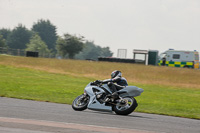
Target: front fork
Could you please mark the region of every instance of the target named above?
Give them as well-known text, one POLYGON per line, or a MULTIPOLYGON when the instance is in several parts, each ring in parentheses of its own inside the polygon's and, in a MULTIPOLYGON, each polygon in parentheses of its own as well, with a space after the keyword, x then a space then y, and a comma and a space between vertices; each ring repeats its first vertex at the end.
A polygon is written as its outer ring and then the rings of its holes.
POLYGON ((86 102, 88 99, 89 101, 88 94, 84 92, 84 95, 83 93, 79 100, 81 102, 86 102))

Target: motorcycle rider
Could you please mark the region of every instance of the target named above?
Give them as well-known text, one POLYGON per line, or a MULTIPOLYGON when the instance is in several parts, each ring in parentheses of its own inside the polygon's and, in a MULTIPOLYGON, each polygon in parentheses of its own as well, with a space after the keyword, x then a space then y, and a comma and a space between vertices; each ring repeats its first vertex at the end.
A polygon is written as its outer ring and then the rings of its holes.
POLYGON ((122 89, 127 86, 128 86, 127 80, 123 77, 122 78, 122 73, 120 72, 122 71, 116 70, 112 72, 111 75, 111 79, 107 79, 102 81, 99 80, 95 81, 101 83, 105 84, 107 83, 112 93, 110 97, 115 98, 113 99, 118 99, 119 97, 118 93, 116 92, 121 89, 122 89))

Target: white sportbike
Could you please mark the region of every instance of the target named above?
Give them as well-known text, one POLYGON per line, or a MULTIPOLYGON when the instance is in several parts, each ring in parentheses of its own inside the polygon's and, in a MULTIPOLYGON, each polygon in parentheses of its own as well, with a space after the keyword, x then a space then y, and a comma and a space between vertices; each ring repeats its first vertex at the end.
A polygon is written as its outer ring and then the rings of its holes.
POLYGON ((109 88, 107 84, 103 84, 96 81, 95 81, 90 83, 85 87, 84 92, 85 93, 79 96, 74 100, 72 104, 72 108, 77 111, 81 111, 87 109, 102 111, 114 111, 116 114, 121 115, 127 115, 133 112, 137 106, 138 105, 136 100, 134 97, 141 95, 141 94, 143 91, 144 90, 135 86, 127 86, 122 89, 118 90, 119 97, 118 99, 114 99, 111 94, 112 93, 109 88))

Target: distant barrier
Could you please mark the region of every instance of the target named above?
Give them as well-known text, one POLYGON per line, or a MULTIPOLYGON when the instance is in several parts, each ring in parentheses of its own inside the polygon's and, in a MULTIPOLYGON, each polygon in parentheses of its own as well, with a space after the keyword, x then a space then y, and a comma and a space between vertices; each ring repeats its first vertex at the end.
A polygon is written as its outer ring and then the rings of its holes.
POLYGON ((26 53, 24 49, 13 49, 4 47, 0 47, 0 54, 4 54, 18 56, 25 56, 25 52, 26 53))
POLYGON ((56 58, 56 55, 51 53, 41 53, 33 51, 27 51, 24 49, 15 49, 3 47, 0 47, 0 54, 4 54, 8 55, 19 56, 34 57, 38 57, 49 58, 56 58))
POLYGON ((39 55, 39 53, 37 52, 27 51, 26 53, 26 57, 38 57, 39 55))
POLYGON ((100 57, 99 56, 98 61, 104 61, 111 62, 115 62, 128 63, 134 63, 145 64, 145 61, 136 59, 130 59, 116 58, 112 58, 104 57, 100 57))

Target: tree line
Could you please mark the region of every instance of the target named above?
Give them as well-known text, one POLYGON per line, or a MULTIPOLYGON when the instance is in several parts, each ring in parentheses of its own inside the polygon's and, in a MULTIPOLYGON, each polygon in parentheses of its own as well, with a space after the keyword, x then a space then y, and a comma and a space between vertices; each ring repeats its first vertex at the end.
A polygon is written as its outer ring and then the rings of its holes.
POLYGON ((25 51, 28 51, 39 52, 39 55, 46 54, 51 54, 59 56, 63 58, 78 59, 87 59, 98 60, 96 59, 100 56, 106 57, 110 57, 114 54, 111 52, 109 47, 102 47, 95 45, 93 41, 90 41, 86 40, 83 36, 71 35, 73 34, 66 33, 62 36, 57 35, 57 30, 56 26, 52 24, 49 20, 45 20, 41 19, 34 23, 31 29, 27 29, 24 25, 20 24, 12 30, 4 28, 0 29, 0 47, 6 48, 19 49, 25 49, 25 51))

